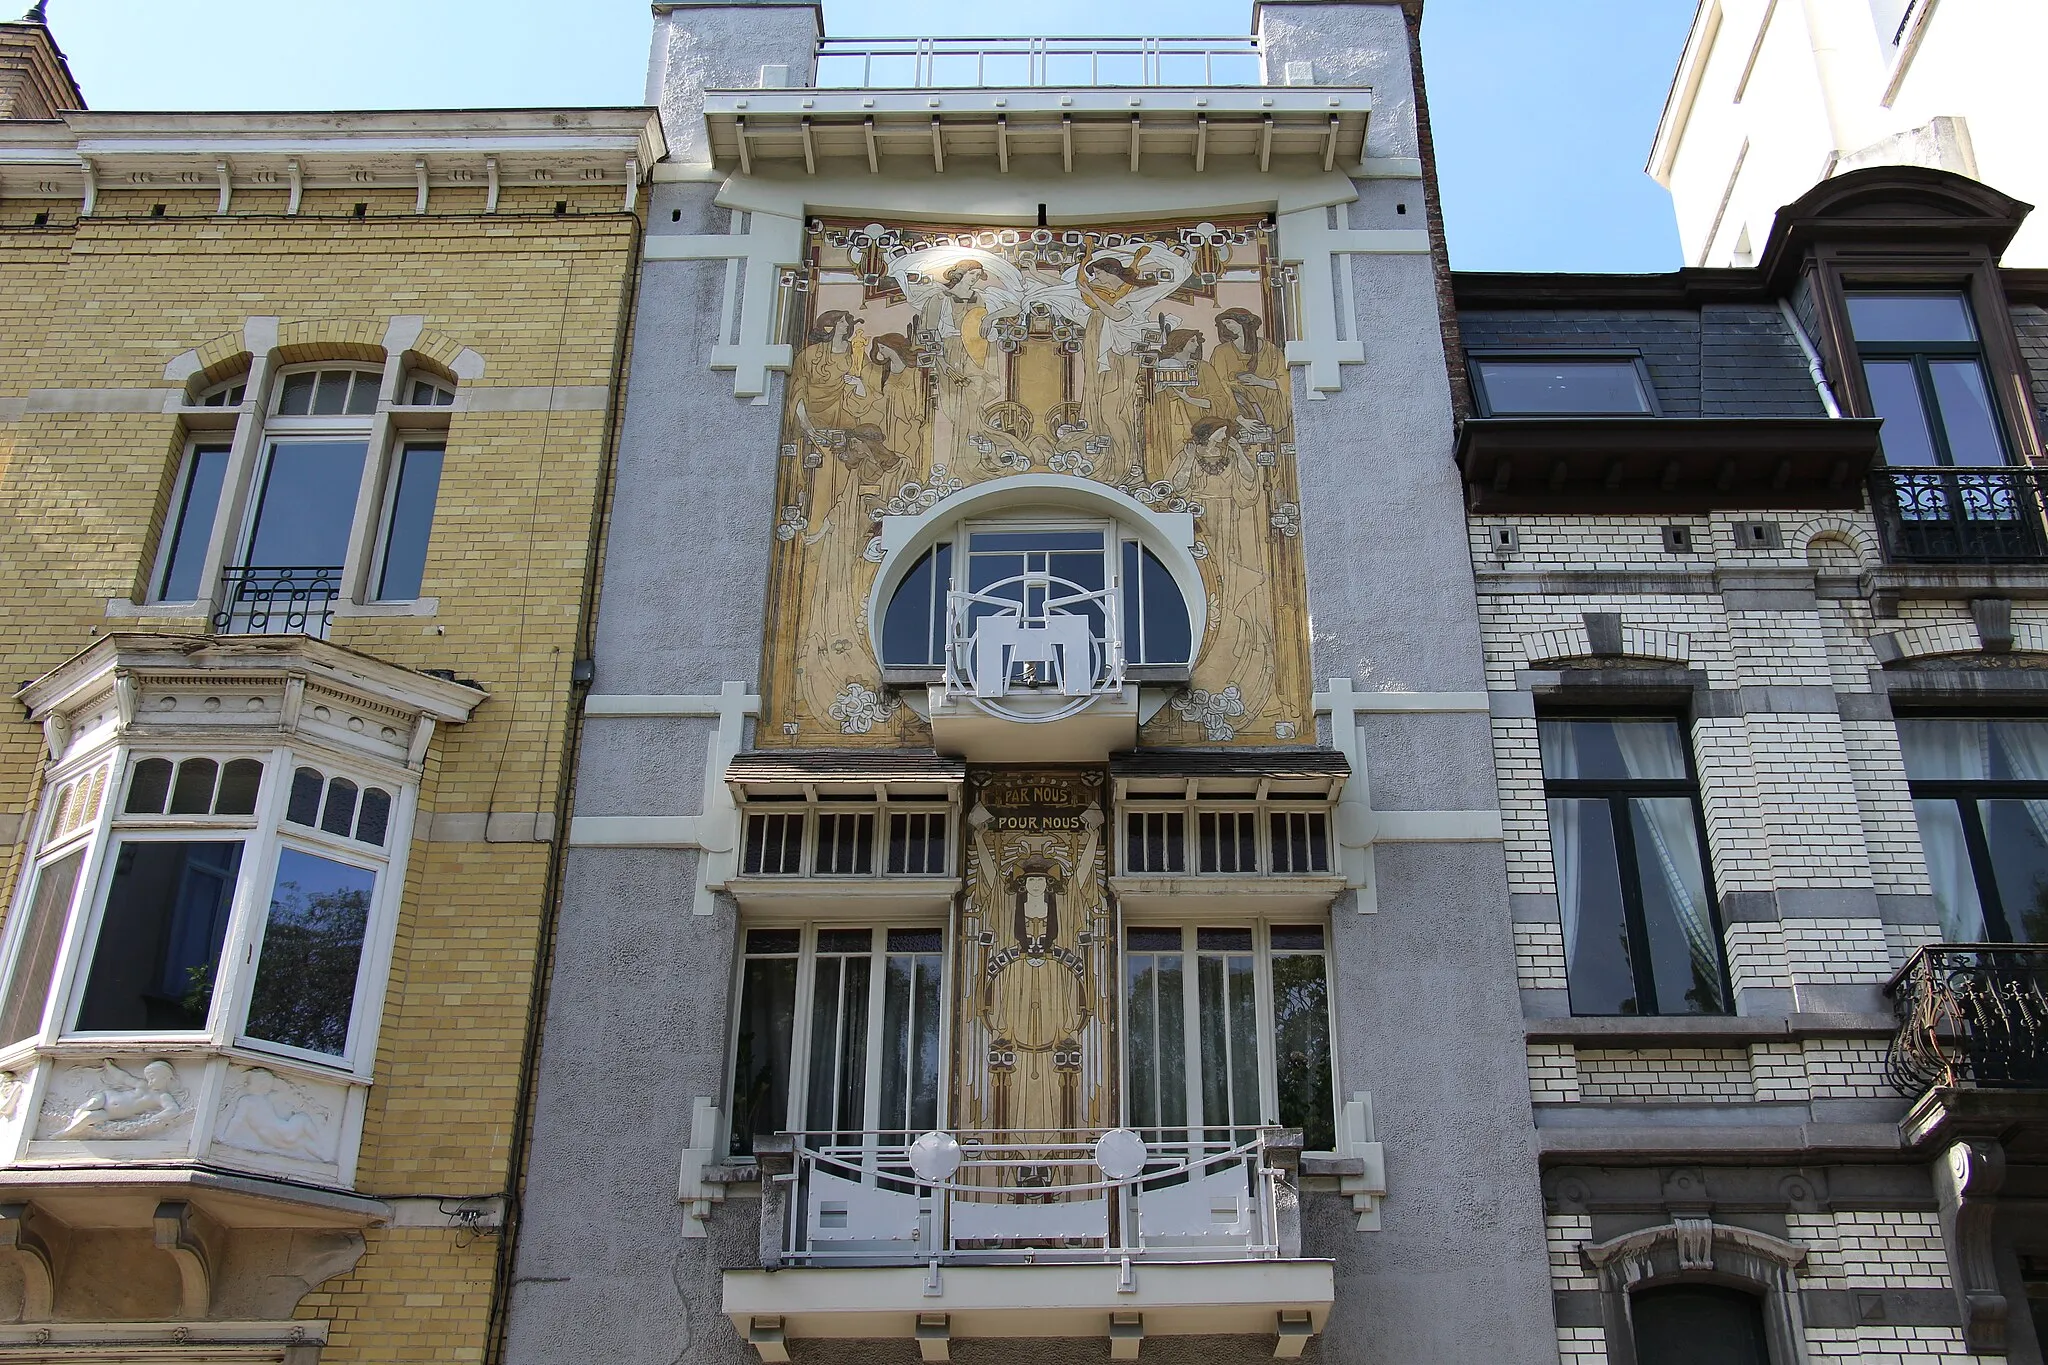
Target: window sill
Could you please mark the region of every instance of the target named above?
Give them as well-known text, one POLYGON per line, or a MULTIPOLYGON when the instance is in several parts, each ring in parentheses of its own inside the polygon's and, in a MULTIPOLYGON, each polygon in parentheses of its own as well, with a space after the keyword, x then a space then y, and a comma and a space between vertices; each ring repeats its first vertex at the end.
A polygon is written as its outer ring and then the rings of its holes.
POLYGON ((197 600, 186 601, 137 603, 127 599, 107 599, 105 616, 112 619, 210 619, 212 608, 209 602, 197 600))
POLYGON ((963 885, 959 878, 893 875, 868 877, 732 877, 725 887, 753 923, 778 921, 870 923, 876 914, 945 914, 963 885))
POLYGON ((1588 1046, 1668 1046, 1719 1042, 1739 1046, 1752 1043, 1814 1037, 1893 1036, 1898 1025, 1890 1014, 1840 1014, 1805 1012, 1779 1016, 1699 1015, 1647 1016, 1589 1016, 1525 1020, 1525 1039, 1530 1042, 1566 1042, 1588 1046))
POLYGON ((1209 916, 1227 917, 1235 913, 1324 913, 1349 883, 1342 874, 1299 875, 1259 874, 1139 874, 1111 876, 1110 885, 1124 909, 1131 914, 1167 916, 1178 922, 1209 916))
POLYGON ((439 597, 423 597, 415 600, 353 603, 337 600, 332 611, 333 618, 388 618, 433 617, 439 613, 439 597))

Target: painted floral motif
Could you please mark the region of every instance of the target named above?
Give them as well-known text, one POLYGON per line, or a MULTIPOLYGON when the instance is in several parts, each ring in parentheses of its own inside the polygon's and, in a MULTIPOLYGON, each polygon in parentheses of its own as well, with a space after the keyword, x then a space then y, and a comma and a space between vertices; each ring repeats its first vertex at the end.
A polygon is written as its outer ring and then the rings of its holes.
POLYGON ((1292 502, 1283 502, 1276 507, 1271 517, 1271 525, 1284 536, 1291 538, 1298 536, 1301 524, 1299 504, 1292 502))
POLYGON ((925 484, 907 483, 885 501, 871 506, 869 510, 874 517, 915 515, 930 508, 965 486, 960 479, 951 475, 945 465, 934 465, 925 484))
POLYGON ((1203 725, 1208 741, 1227 742, 1234 738, 1236 731, 1230 721, 1244 716, 1246 711, 1238 685, 1232 683, 1218 693, 1193 688, 1172 699, 1172 707, 1184 720, 1203 725))
POLYGON ((775 532, 777 539, 787 542, 803 532, 807 521, 801 506, 784 506, 780 511, 775 532))
POLYGON ((868 734, 877 724, 890 720, 903 705, 896 699, 883 700, 875 691, 860 683, 849 683, 828 708, 830 717, 839 723, 843 734, 868 734))

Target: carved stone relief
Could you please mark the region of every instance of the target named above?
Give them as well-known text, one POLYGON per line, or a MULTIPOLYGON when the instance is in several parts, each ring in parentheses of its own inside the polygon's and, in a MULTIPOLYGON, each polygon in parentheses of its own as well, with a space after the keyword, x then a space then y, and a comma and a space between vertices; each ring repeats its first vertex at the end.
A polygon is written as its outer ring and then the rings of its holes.
POLYGON ((216 1142, 242 1150, 330 1165, 336 1162, 342 1104, 339 1096, 316 1095, 310 1086, 282 1078, 266 1068, 232 1068, 223 1096, 216 1142))
POLYGON ((174 1065, 160 1058, 147 1060, 132 1071, 110 1058, 95 1066, 61 1067, 52 1078, 36 1136, 43 1139, 80 1141, 129 1140, 162 1136, 191 1126, 191 1096, 174 1065))

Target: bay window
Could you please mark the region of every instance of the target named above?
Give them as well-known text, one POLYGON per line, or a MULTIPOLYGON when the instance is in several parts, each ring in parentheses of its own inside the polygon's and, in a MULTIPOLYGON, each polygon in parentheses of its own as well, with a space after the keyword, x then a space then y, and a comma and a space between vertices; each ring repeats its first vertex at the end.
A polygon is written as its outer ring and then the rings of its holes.
POLYGON ((1572 1012, 1581 1015, 1712 1014, 1729 1012, 1730 994, 1691 756, 1685 733, 1676 720, 1651 715, 1540 719, 1538 727, 1572 1012))
POLYGON ((1336 1142, 1326 932, 1321 925, 1258 924, 1129 926, 1125 932, 1124 987, 1125 1114, 1128 1125, 1168 1142, 1245 1143, 1263 1126, 1299 1127, 1308 1150, 1330 1150, 1336 1142))
POLYGON ((2018 717, 1901 717, 1896 723, 1913 803, 1945 942, 2048 942, 2048 720, 2018 717))
POLYGON ((256 753, 117 754, 53 785, 31 875, 5 941, 6 984, 0 996, 0 1047, 44 1036, 114 1038, 143 1049, 184 1035, 333 1068, 362 1068, 361 1003, 380 972, 372 944, 387 939, 397 888, 388 844, 404 820, 405 785, 283 750, 256 753))

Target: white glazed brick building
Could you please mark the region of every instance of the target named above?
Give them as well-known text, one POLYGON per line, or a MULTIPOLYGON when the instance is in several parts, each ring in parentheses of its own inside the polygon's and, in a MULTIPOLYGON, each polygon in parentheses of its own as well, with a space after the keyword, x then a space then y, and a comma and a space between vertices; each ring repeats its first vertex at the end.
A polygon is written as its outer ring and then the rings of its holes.
POLYGON ((1686 270, 1667 277, 1455 277, 1469 405, 1460 433, 1561 1363, 2042 1360, 2047 1227, 2042 830, 2007 811, 2034 808, 2030 739, 2013 739, 2019 771, 1991 757, 2005 739, 2037 735, 2048 715, 2048 561, 2038 492, 2039 389, 2031 279, 1993 265, 2025 208, 1957 177, 1885 167, 1836 178, 1763 223, 1754 269, 1686 270), (1903 407, 1888 366, 1938 376, 1942 392, 1903 407), (1917 336, 1886 309, 1956 320, 1954 341, 1917 336), (1951 834, 1974 812, 1968 851, 1951 834))

